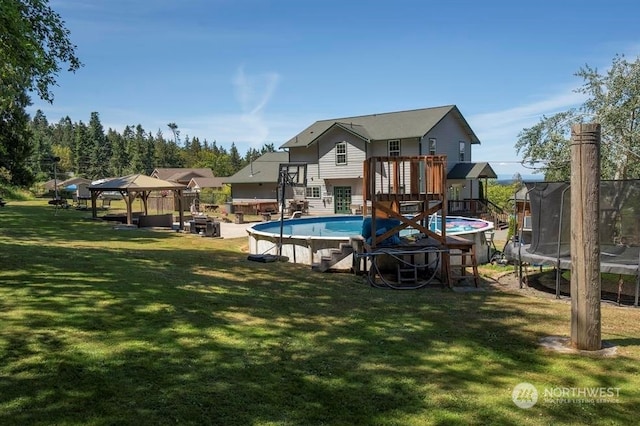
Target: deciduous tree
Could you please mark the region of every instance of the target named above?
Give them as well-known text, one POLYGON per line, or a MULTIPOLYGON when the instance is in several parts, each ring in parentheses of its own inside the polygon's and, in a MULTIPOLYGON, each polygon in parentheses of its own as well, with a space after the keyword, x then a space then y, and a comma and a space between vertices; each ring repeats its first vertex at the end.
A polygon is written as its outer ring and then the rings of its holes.
POLYGON ((640 57, 633 62, 627 61, 623 55, 617 55, 613 60, 612 67, 605 73, 601 73, 596 69, 586 65, 575 74, 585 82, 576 91, 587 95, 587 99, 581 107, 562 112, 548 117, 544 116, 539 123, 522 131, 515 146, 518 152, 522 154, 525 162, 545 162, 543 169, 546 180, 568 180, 570 172, 570 129, 572 124, 580 122, 597 122, 601 124, 602 134, 601 159, 601 175, 603 179, 621 179, 640 178, 640 57))
POLYGON ((30 131, 27 126, 26 107, 31 104, 29 93, 34 91, 43 99, 50 102, 54 99, 51 87, 55 85, 62 66, 66 64, 69 71, 75 71, 82 65, 76 54, 76 46, 71 43, 68 30, 60 16, 50 8, 48 0, 0 0, 0 129, 0 143, 1 167, 7 168, 8 172, 3 176, 11 176, 11 183, 21 185, 29 184, 34 178, 28 163, 33 148, 30 144, 30 131))

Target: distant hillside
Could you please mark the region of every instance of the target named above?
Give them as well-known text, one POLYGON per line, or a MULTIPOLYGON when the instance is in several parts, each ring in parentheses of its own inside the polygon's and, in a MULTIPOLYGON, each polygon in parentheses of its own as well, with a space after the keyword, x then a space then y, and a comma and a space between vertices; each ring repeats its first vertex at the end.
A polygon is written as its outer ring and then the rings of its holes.
MULTIPOLYGON (((513 175, 497 175, 497 183, 504 185, 508 185, 512 183, 513 183, 514 179, 513 180, 513 175)), ((532 182, 543 181, 544 177, 541 175, 521 175, 523 181, 528 182, 532 182)))

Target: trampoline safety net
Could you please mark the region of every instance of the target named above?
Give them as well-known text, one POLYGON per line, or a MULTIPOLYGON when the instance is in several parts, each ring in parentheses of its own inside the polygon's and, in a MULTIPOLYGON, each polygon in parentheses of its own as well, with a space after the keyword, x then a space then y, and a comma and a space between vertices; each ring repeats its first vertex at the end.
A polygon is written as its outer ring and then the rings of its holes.
MULTIPOLYGON (((600 247, 601 271, 635 275, 638 270, 640 251, 640 180, 619 180, 615 181, 600 181, 600 247)), ((536 255, 547 258, 570 258, 571 232, 571 193, 570 184, 565 182, 526 182, 531 211, 531 245, 525 250, 531 255, 536 255)))

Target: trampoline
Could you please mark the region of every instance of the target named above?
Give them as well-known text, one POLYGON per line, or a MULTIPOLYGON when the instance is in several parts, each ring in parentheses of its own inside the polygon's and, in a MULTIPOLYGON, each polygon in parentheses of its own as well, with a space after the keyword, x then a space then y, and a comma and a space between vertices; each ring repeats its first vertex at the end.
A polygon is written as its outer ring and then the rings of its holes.
MULTIPOLYGON (((571 269, 571 207, 570 184, 566 182, 526 182, 527 194, 531 209, 531 216, 525 220, 527 227, 520 230, 518 241, 509 243, 505 248, 505 255, 507 259, 520 265, 524 263, 554 266, 558 271, 571 269)), ((620 180, 616 181, 600 181, 600 272, 606 273, 636 276, 635 306, 638 306, 638 296, 640 288, 639 266, 640 262, 640 180, 620 180)))

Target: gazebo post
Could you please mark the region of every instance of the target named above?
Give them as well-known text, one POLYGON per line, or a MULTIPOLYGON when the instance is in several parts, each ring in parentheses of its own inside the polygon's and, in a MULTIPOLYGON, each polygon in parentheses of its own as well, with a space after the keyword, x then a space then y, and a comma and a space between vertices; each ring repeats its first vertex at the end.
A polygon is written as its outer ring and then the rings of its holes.
POLYGON ((145 216, 146 215, 148 215, 148 198, 151 192, 152 191, 142 191, 140 194, 141 198, 143 202, 143 207, 145 216))
POLYGON ((98 195, 106 191, 116 191, 121 195, 126 207, 126 224, 130 225, 133 224, 133 205, 137 196, 140 196, 142 201, 145 215, 149 215, 149 209, 148 200, 152 191, 167 190, 173 190, 174 196, 178 196, 178 202, 180 210, 180 229, 183 229, 184 218, 183 205, 183 186, 174 182, 164 181, 140 174, 134 174, 110 180, 89 188, 91 192, 93 216, 97 217, 96 205, 98 195))
POLYGON ((179 188, 176 192, 177 197, 178 201, 179 219, 179 225, 178 229, 183 231, 184 227, 184 219, 183 198, 183 191, 179 188))
POLYGON ((125 199, 126 200, 127 208, 127 224, 130 225, 132 224, 132 208, 133 202, 135 198, 136 193, 134 191, 133 196, 132 196, 131 192, 127 191, 125 199))
POLYGON ((91 194, 92 212, 92 218, 95 219, 97 218, 97 205, 96 207, 97 201, 97 195, 98 197, 97 191, 91 190, 91 194))

